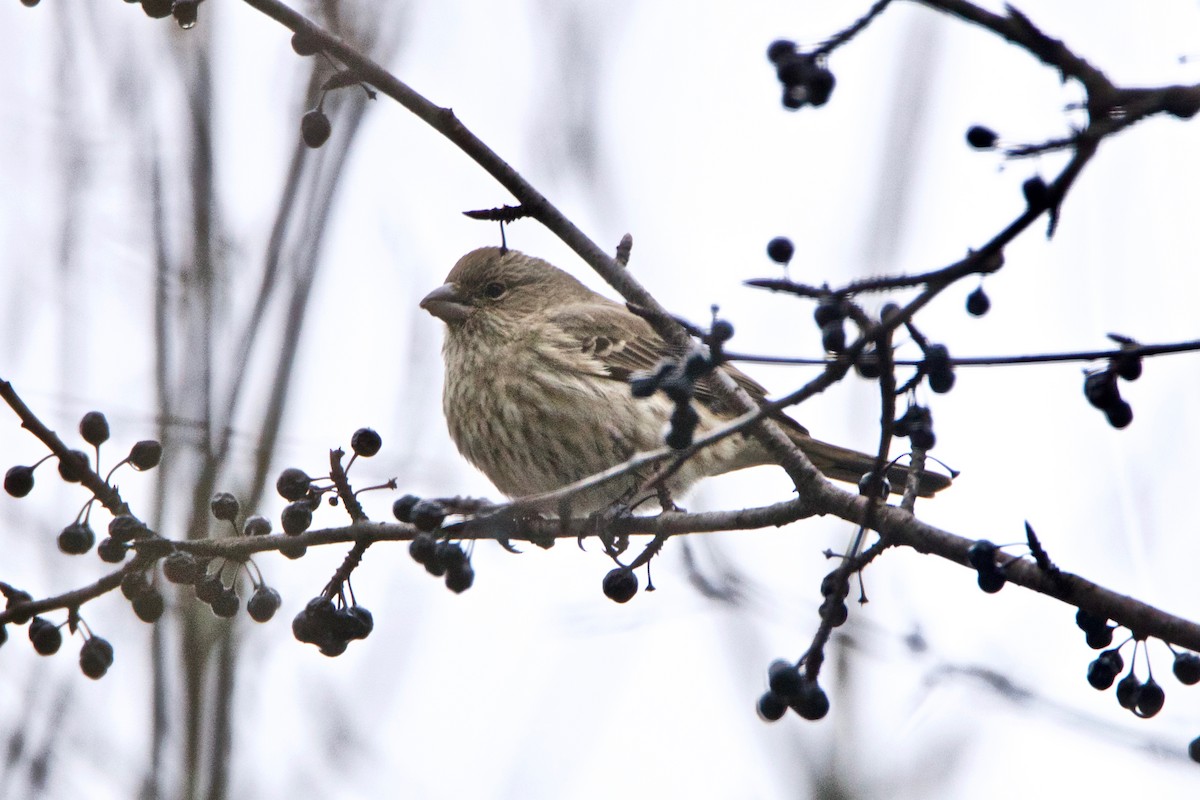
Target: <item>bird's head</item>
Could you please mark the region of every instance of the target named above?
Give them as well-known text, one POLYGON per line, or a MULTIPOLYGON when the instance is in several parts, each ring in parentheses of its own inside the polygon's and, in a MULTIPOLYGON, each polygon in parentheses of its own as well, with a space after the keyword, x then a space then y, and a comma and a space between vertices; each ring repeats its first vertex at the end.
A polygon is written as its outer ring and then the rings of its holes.
POLYGON ((518 324, 530 316, 561 304, 589 299, 594 294, 573 277, 544 261, 517 251, 490 246, 472 251, 461 258, 449 273, 444 284, 431 292, 420 302, 420 307, 442 320, 453 330, 482 324, 486 320, 496 323, 518 324))

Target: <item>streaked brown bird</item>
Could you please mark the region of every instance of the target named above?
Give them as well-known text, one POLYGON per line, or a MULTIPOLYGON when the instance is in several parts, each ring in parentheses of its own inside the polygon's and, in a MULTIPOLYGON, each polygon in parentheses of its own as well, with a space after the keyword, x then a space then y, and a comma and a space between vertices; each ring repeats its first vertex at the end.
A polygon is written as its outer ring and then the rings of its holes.
MULTIPOLYGON (((629 378, 653 371, 667 358, 678 357, 646 321, 547 262, 513 250, 485 246, 460 258, 443 285, 429 293, 419 305, 446 323, 443 407, 450 434, 460 452, 510 498, 553 490, 626 461, 635 454, 660 448, 674 404, 660 393, 646 399, 632 396, 629 378)), ((701 478, 773 462, 754 438, 735 434, 694 454, 668 481, 667 487, 675 498, 701 478)), ((814 464, 830 478, 854 483, 873 467, 874 457, 812 438, 803 426, 781 413, 775 418, 814 464)), ((574 512, 594 511, 618 500, 628 501, 648 475, 632 475, 595 487, 573 501, 574 512)), ((718 401, 708 377, 696 382, 693 405, 699 414, 697 438, 737 416, 718 401)), ((721 366, 756 402, 765 399, 765 389, 735 367, 721 366)), ((945 476, 928 472, 921 474, 921 493, 928 495, 950 484, 945 476)), ((903 486, 906 470, 894 467, 888 479, 896 486, 903 486)))

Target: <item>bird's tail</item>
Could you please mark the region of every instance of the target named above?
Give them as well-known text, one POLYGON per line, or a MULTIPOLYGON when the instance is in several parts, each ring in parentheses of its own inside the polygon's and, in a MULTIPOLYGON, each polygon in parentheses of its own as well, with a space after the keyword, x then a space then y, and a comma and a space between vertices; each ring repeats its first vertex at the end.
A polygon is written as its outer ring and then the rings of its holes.
MULTIPOLYGON (((832 479, 856 484, 862 476, 873 469, 875 461, 874 456, 818 440, 797 430, 789 429, 788 434, 822 473, 832 479)), ((928 497, 951 484, 951 479, 943 474, 923 470, 920 474, 919 495, 928 497)), ((894 491, 902 492, 907 480, 908 467, 894 464, 887 469, 886 476, 894 491)))

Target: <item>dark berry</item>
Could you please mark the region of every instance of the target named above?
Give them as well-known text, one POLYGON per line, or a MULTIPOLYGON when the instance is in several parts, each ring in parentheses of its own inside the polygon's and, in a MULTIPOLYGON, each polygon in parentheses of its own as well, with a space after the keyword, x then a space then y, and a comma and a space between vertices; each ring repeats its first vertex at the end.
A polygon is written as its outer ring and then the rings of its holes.
POLYGON ((319 645, 319 652, 328 657, 336 657, 344 653, 348 646, 348 640, 333 639, 335 640, 328 640, 319 645))
POLYGON ((822 339, 822 345, 825 351, 831 353, 841 353, 845 348, 846 338, 844 326, 840 320, 821 327, 822 339))
POLYGON ((1111 687, 1120 669, 1113 669, 1111 664, 1108 660, 1104 659, 1102 655, 1090 663, 1087 670, 1087 681, 1093 688, 1103 691, 1111 687))
POLYGON ((955 380, 947 346, 940 344, 929 344, 926 349, 922 367, 928 378, 930 389, 937 393, 946 393, 953 387, 955 380))
POLYGON ((80 483, 90 466, 90 461, 87 454, 79 450, 72 450, 64 457, 60 457, 58 465, 58 471, 63 480, 72 483, 80 483))
POLYGON ((364 457, 371 457, 377 454, 381 448, 382 442, 380 435, 372 429, 368 428, 360 428, 353 433, 351 441, 351 448, 356 455, 364 457))
POLYGON ((1088 372, 1085 377, 1084 394, 1090 404, 1101 410, 1105 410, 1121 402, 1115 373, 1108 369, 1088 372))
POLYGON ((971 147, 978 149, 989 149, 995 146, 998 137, 996 133, 990 129, 983 126, 976 125, 969 128, 966 135, 966 138, 971 147))
POLYGON ((373 630, 373 616, 369 610, 358 604, 351 607, 335 610, 331 626, 331 632, 335 638, 346 640, 365 639, 373 630))
POLYGON ((1146 718, 1155 716, 1163 707, 1165 700, 1165 693, 1161 686, 1151 677, 1141 687, 1137 695, 1136 710, 1139 716, 1146 718))
POLYGON ((311 34, 305 31, 295 31, 291 39, 291 45, 294 51, 301 56, 311 56, 320 51, 320 45, 316 38, 311 34))
POLYGON ((1004 587, 1006 580, 1003 574, 998 569, 994 569, 988 570, 979 570, 977 580, 980 589, 986 593, 993 594, 998 592, 1004 587))
POLYGON ((439 528, 446 517, 446 511, 443 505, 436 500, 424 499, 417 502, 411 510, 411 522, 419 531, 428 532, 439 528))
MULTIPOLYGON (((881 376, 882 370, 878 354, 871 348, 864 348, 859 354, 855 362, 855 369, 862 378, 869 380, 873 380, 877 379, 881 376)), ((903 435, 898 432, 897 435, 903 435)))
POLYGON ((445 578, 445 584, 448 589, 457 594, 461 593, 470 588, 473 584, 475 574, 473 568, 469 562, 466 562, 455 568, 448 569, 445 578))
POLYGON ((632 599, 638 589, 638 579, 636 574, 630 569, 626 567, 618 567, 609 571, 604 578, 602 584, 603 593, 610 599, 618 603, 625 603, 632 599))
POLYGON ((128 549, 125 543, 111 537, 106 537, 102 539, 97 547, 97 553, 103 562, 110 563, 119 563, 125 560, 128 549))
POLYGON ((1119 400, 1116 404, 1106 409, 1105 413, 1109 423, 1115 428, 1122 429, 1128 426, 1131 422, 1133 418, 1133 414, 1132 409, 1129 403, 1123 400, 1119 400))
POLYGON ((982 287, 978 287, 968 295, 966 303, 966 310, 973 316, 982 316, 987 313, 990 308, 990 300, 982 287))
POLYGON ((264 623, 272 618, 281 605, 281 597, 276 589, 261 584, 254 592, 247 603, 247 610, 251 618, 257 622, 264 623))
POLYGON ((100 411, 89 411, 82 419, 79 426, 81 436, 89 445, 98 446, 109 439, 110 431, 106 416, 100 411))
POLYGON ((434 558, 440 562, 447 570, 455 569, 463 566, 466 562, 466 553, 458 543, 443 542, 439 542, 435 545, 434 558))
POLYGON ((778 63, 786 58, 795 54, 796 48, 796 43, 790 40, 784 39, 777 39, 770 44, 767 49, 767 57, 771 63, 778 63))
POLYGON ((394 516, 398 521, 407 523, 411 522, 411 516, 413 508, 421 499, 413 494, 407 494, 393 502, 392 512, 394 516))
POLYGON ((802 681, 800 692, 789 704, 804 719, 812 721, 821 719, 828 713, 830 705, 827 695, 821 687, 814 681, 805 677, 802 681))
POLYGON ((1104 650, 1098 657, 1098 660, 1103 662, 1113 671, 1114 675, 1118 674, 1124 669, 1124 661, 1118 649, 1104 650))
POLYGON ((303 116, 301 124, 302 139, 309 148, 319 148, 327 141, 331 133, 331 125, 329 120, 322 110, 314 109, 309 111, 303 116))
POLYGON ((1193 685, 1200 682, 1200 655, 1189 652, 1176 653, 1173 665, 1173 673, 1180 682, 1186 685, 1193 685))
POLYGON ((172 14, 180 28, 185 29, 189 29, 195 26, 198 18, 198 10, 199 0, 174 0, 172 7, 172 14))
POLYGON ((880 478, 872 471, 861 476, 858 483, 858 490, 860 495, 865 496, 874 496, 885 499, 891 494, 891 486, 887 478, 880 478))
POLYGON ((301 534, 309 528, 312 522, 312 511, 306 501, 297 501, 286 505, 281 514, 281 522, 284 533, 290 536, 296 536, 301 534))
POLYGON ((1084 609, 1080 608, 1076 613, 1075 618, 1075 622, 1078 628, 1086 632, 1099 629, 1106 628, 1108 624, 1108 619, 1103 616, 1094 614, 1084 609))
POLYGON ((191 554, 177 550, 165 557, 162 564, 164 575, 168 581, 177 584, 191 584, 197 581, 202 574, 199 563, 191 554))
POLYGON ((36 616, 30 621, 28 633, 31 642, 36 652, 41 655, 46 656, 52 655, 58 651, 61 646, 63 638, 60 629, 53 623, 40 616, 36 616))
POLYGON ((1200 737, 1197 737, 1190 742, 1188 746, 1188 756, 1192 761, 1200 763, 1200 737))
POLYGON ((128 458, 129 463, 138 471, 148 470, 157 466, 160 462, 162 451, 161 444, 155 440, 144 440, 136 443, 132 448, 128 458))
POLYGON ((1041 211, 1048 207, 1049 203, 1049 190, 1047 185, 1043 179, 1037 175, 1024 182, 1022 189, 1025 199, 1030 209, 1036 211, 1041 211))
POLYGON ((210 605, 218 599, 225 591, 225 587, 218 574, 214 574, 203 578, 195 584, 195 592, 197 599, 210 605))
POLYGON ((293 560, 301 559, 307 552, 307 545, 296 542, 285 542, 278 547, 278 552, 286 558, 293 560))
POLYGON ((235 521, 240 509, 239 503, 236 497, 232 494, 228 492, 221 492, 214 495, 210 502, 210 509, 214 518, 223 521, 235 521))
POLYGON ((6 625, 0 623, 0 647, 6 642, 8 638, 8 634, 6 625))
POLYGON ((675 450, 687 449, 692 443, 695 430, 699 420, 699 415, 689 402, 676 405, 670 419, 670 427, 665 438, 666 445, 675 450))
POLYGON ((224 618, 231 618, 237 614, 240 606, 240 600, 235 590, 231 587, 227 587, 209 604, 213 612, 216 616, 224 618))
POLYGON ((1140 682, 1132 672, 1119 681, 1116 688, 1116 694, 1119 704, 1123 707, 1131 710, 1135 708, 1137 704, 1141 686, 1140 682))
POLYGON ((761 696, 758 701, 756 707, 757 713, 760 719, 767 722, 775 722, 782 718, 788 709, 787 701, 774 692, 768 691, 761 696))
POLYGON ((712 371, 713 365, 710 359, 702 353, 693 353, 687 359, 684 364, 683 373, 688 380, 693 382, 712 371))
POLYGON ((76 522, 64 528, 60 533, 57 540, 60 551, 66 554, 77 555, 87 553, 95 543, 95 535, 90 526, 85 523, 76 522))
POLYGON ((439 556, 439 549, 435 546, 433 554, 427 561, 423 562, 426 572, 435 577, 443 577, 446 573, 448 569, 447 565, 439 556))
POLYGON ((426 564, 435 557, 436 545, 435 539, 430 535, 426 533, 420 533, 411 542, 409 548, 410 555, 418 564, 426 564))
POLYGON ((165 603, 163 595, 151 586, 146 592, 132 599, 132 605, 135 613, 143 622, 152 623, 160 619, 165 610, 165 603))
POLYGON ((1138 379, 1142 373, 1142 361, 1140 355, 1124 354, 1113 360, 1113 367, 1119 376, 1126 381, 1133 381, 1138 379))
MULTIPOLYGON (((20 605, 32 601, 32 597, 29 593, 22 590, 9 590, 6 594, 6 610, 11 610, 20 605)), ((15 613, 11 619, 14 624, 22 625, 29 621, 33 615, 28 612, 23 612, 19 613, 15 613)))
POLYGON ((810 78, 806 86, 808 102, 815 107, 823 106, 828 100, 836 83, 835 77, 831 71, 823 67, 819 67, 810 78))
POLYGON ((996 545, 988 540, 979 540, 972 544, 967 550, 967 563, 976 570, 991 569, 995 568, 995 559, 998 549, 996 545))
POLYGON ((270 520, 260 515, 252 515, 245 520, 243 526, 243 534, 247 536, 262 536, 269 535, 273 529, 270 520))
POLYGON ((80 668, 86 676, 93 679, 98 679, 104 676, 114 660, 114 652, 110 642, 98 636, 90 636, 84 643, 80 652, 80 668))
POLYGON ((773 261, 780 264, 788 264, 792 259, 794 255, 794 245, 790 238, 780 236, 772 239, 768 242, 767 249, 768 257, 773 261))
POLYGON ((145 535, 147 530, 141 521, 132 515, 124 514, 114 517, 110 522, 108 528, 108 534, 110 538, 118 542, 128 542, 145 535))
POLYGON ((827 598, 835 596, 844 597, 848 590, 848 584, 847 577, 841 574, 840 569, 835 569, 824 576, 820 585, 820 591, 823 597, 827 598))
POLYGON ((130 572, 123 576, 120 585, 121 592, 128 600, 132 600, 152 589, 145 573, 141 572, 130 572))
POLYGON ((844 600, 836 597, 830 596, 823 601, 819 608, 819 615, 826 623, 835 628, 844 625, 848 618, 848 607, 844 600))
POLYGON ((4 481, 4 488, 12 497, 21 498, 27 496, 31 491, 34 485, 34 467, 19 465, 10 468, 6 473, 4 481))
POLYGON ((768 682, 771 692, 786 699, 798 697, 803 687, 803 678, 795 665, 791 662, 784 659, 777 659, 771 663, 768 669, 768 682))
POLYGON ((297 468, 287 468, 281 472, 277 480, 276 489, 279 495, 289 501, 298 501, 307 496, 311 483, 311 479, 304 471, 297 468))
POLYGON ((1091 649, 1100 650, 1108 647, 1112 644, 1114 627, 1102 626, 1102 627, 1087 631, 1085 637, 1086 642, 1091 649))
POLYGON ((725 320, 718 320, 713 323, 710 332, 710 339, 715 342, 723 343, 731 339, 734 334, 734 326, 729 322, 725 320))
POLYGON ((142 6, 144 13, 153 18, 164 18, 171 15, 172 11, 173 0, 142 0, 142 6))
POLYGON ((828 325, 835 322, 841 322, 845 317, 845 313, 841 301, 835 297, 830 295, 822 298, 818 303, 814 311, 814 320, 819 327, 823 328, 828 325))

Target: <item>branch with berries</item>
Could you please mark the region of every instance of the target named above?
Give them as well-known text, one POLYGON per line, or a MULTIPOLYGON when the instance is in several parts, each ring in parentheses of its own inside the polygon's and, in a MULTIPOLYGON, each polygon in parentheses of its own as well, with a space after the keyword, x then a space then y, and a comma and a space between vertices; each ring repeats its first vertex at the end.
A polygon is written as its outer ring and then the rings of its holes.
MULTIPOLYGON (((961 0, 920 0, 924 4, 1000 36, 1083 87, 1087 124, 1044 142, 1010 143, 982 124, 965 132, 969 146, 1016 159, 1057 151, 1069 152, 1069 161, 1050 181, 1034 174, 1022 186, 1024 209, 996 235, 951 264, 913 274, 874 277, 831 288, 772 278, 750 281, 753 286, 817 300, 814 316, 824 354, 821 374, 778 401, 759 405, 719 366, 730 360, 769 360, 727 352, 733 326, 716 318, 707 333, 680 322, 640 285, 628 268, 629 243, 610 256, 445 108, 435 105, 339 38, 276 0, 244 0, 291 30, 295 53, 327 60, 330 70, 317 103, 300 121, 301 136, 309 147, 321 147, 332 132, 323 108, 325 93, 358 86, 373 98, 373 86, 442 133, 514 195, 518 206, 493 220, 534 219, 545 225, 610 283, 671 347, 685 355, 631 381, 634 396, 666 395, 674 406, 663 448, 549 493, 502 504, 465 498, 401 498, 392 505, 398 523, 371 523, 347 474, 357 458, 375 456, 383 443, 370 428, 355 432, 349 464, 340 448, 331 452, 328 474, 315 478, 294 467, 280 474, 276 489, 286 501, 277 535, 266 516, 243 516, 236 497, 220 492, 211 500, 213 518, 232 527, 232 536, 176 542, 150 530, 123 501, 111 478, 117 468, 151 469, 162 453, 156 442, 140 441, 106 474, 100 475, 100 446, 110 438, 106 419, 93 411, 80 422, 80 437, 94 452, 71 448, 37 419, 7 383, 0 382, 0 395, 51 453, 38 462, 8 469, 4 489, 15 498, 31 494, 40 465, 54 459, 61 479, 83 485, 91 495, 57 539, 62 552, 77 556, 95 548, 103 561, 123 565, 86 587, 39 600, 8 584, 0 584, 7 603, 0 624, 27 624, 34 649, 45 655, 60 649, 62 625, 85 637, 79 660, 84 673, 98 678, 114 663, 112 646, 91 632, 79 611, 87 601, 120 588, 139 618, 153 623, 163 612, 162 582, 186 585, 221 618, 240 610, 239 582, 245 574, 252 588, 246 610, 258 622, 270 620, 282 602, 251 558, 271 549, 299 559, 310 546, 353 543, 342 565, 293 621, 294 635, 332 657, 372 631, 373 619, 355 600, 350 578, 371 543, 408 540, 413 559, 457 593, 473 586, 472 546, 479 538, 549 545, 558 539, 596 537, 616 565, 601 581, 606 596, 625 603, 638 593, 638 574, 675 534, 780 526, 816 514, 832 514, 856 525, 855 541, 823 583, 818 631, 800 659, 771 663, 759 713, 776 720, 790 708, 808 720, 825 716, 830 704, 818 681, 831 632, 846 621, 851 580, 888 548, 908 547, 973 569, 980 589, 993 594, 1011 582, 1077 607, 1077 621, 1090 647, 1104 652, 1088 667, 1087 680, 1099 690, 1115 685, 1118 702, 1141 717, 1154 716, 1165 696, 1150 671, 1148 649, 1154 638, 1171 648, 1176 676, 1187 685, 1200 679, 1200 626, 1087 581, 1056 566, 1032 528, 1026 525, 1027 556, 929 526, 912 515, 926 451, 935 445, 931 410, 914 402, 898 414, 895 400, 925 384, 938 395, 954 388, 956 367, 987 360, 951 358, 949 348, 918 329, 915 316, 954 283, 976 275, 982 283, 967 298, 967 313, 981 317, 991 306, 981 280, 1003 269, 1005 247, 1045 215, 1048 236, 1055 234, 1067 195, 1104 140, 1158 114, 1189 120, 1200 110, 1200 86, 1121 87, 1012 7, 1002 16, 961 0), (697 514, 668 509, 659 515, 537 516, 547 506, 569 511, 572 498, 606 480, 652 470, 641 488, 653 490, 699 450, 742 432, 756 437, 785 468, 802 498, 759 508, 697 514), (771 416, 840 382, 851 370, 880 384, 881 423, 876 462, 854 495, 831 486, 771 416), (710 380, 719 399, 740 416, 697 439, 693 390, 700 377, 710 380), (890 442, 908 437, 912 450, 900 507, 889 506, 890 442), (862 295, 905 289, 919 290, 906 305, 888 304, 875 319, 858 302, 862 295), (312 530, 314 513, 325 504, 342 506, 352 520, 347 527, 312 530), (922 351, 920 360, 896 358, 890 342, 902 328, 922 351), (107 536, 98 544, 89 520, 96 504, 112 514, 107 536), (629 535, 653 536, 637 556, 623 563, 629 535), (40 615, 55 609, 68 612, 60 626, 40 615), (901 381, 897 367, 916 367, 912 375, 901 381), (1130 634, 1113 648, 1118 627, 1130 634), (1130 669, 1118 683, 1128 648, 1130 669), (1140 653, 1148 679, 1136 672, 1140 653)), ((766 50, 782 89, 781 105, 790 111, 825 106, 836 87, 832 57, 885 12, 890 2, 878 0, 855 22, 811 50, 781 38, 766 50)), ((1144 357, 1198 349, 1196 342, 1151 347, 1114 335, 1118 349, 1071 355, 993 358, 988 364, 1077 359, 1107 362, 1084 376, 1084 395, 1118 429, 1131 424, 1133 411, 1120 395, 1120 382, 1139 378, 1144 357)), ((151 17, 172 16, 184 29, 196 25, 198 1, 141 0, 142 10, 151 17)), ((768 256, 786 268, 795 255, 792 242, 782 235, 768 243, 768 256)), ((391 481, 369 489, 396 489, 391 481)))

